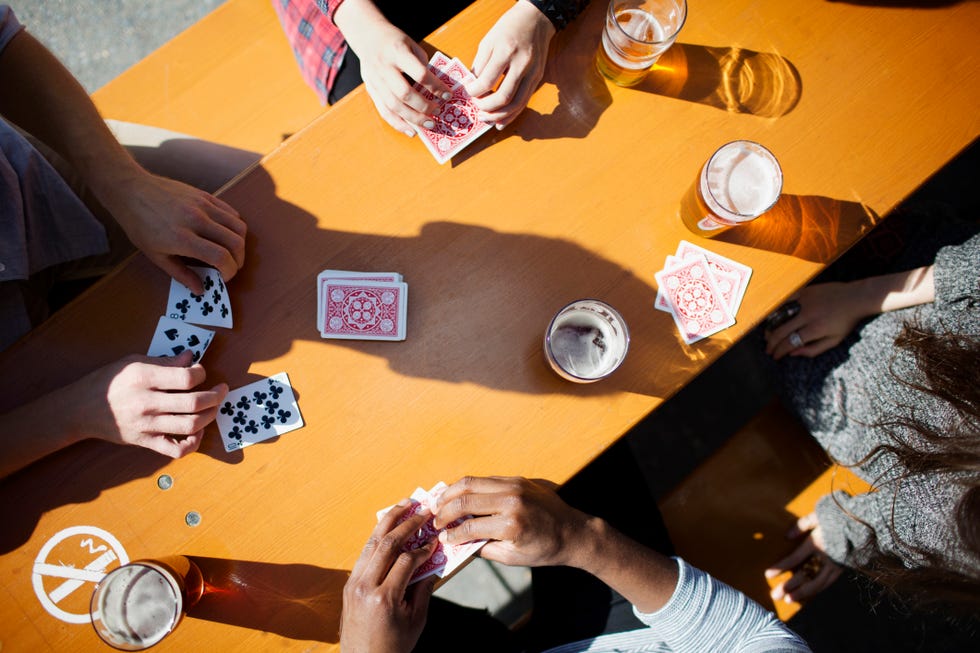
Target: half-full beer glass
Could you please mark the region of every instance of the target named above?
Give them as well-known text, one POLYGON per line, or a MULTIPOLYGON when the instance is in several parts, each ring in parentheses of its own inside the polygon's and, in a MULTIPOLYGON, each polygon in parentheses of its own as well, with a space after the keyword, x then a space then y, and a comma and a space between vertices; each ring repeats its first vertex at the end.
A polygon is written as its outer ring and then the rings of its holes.
POLYGON ((93 593, 90 608, 93 626, 101 639, 112 647, 127 651, 144 650, 158 643, 174 630, 187 609, 197 602, 203 592, 203 577, 197 566, 185 556, 173 556, 154 560, 139 560, 116 568, 104 577, 93 593))
POLYGON ((595 62, 600 73, 618 85, 629 86, 637 84, 652 67, 662 53, 673 44, 686 19, 687 9, 686 0, 611 0, 608 7, 600 44, 595 62))

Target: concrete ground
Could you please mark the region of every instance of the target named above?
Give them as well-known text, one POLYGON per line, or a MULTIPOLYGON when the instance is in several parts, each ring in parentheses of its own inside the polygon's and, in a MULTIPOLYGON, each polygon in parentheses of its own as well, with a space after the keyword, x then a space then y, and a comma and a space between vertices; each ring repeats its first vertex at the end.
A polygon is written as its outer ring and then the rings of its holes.
MULTIPOLYGON (((218 5, 222 0, 32 0, 12 3, 21 21, 66 64, 90 93, 95 90, 218 5)), ((744 370, 753 357, 747 343, 740 344, 630 434, 655 495, 660 496, 717 447, 771 397, 771 390, 762 374, 734 389, 728 381, 733 370, 744 370), (704 393, 725 397, 723 408, 709 415, 693 407, 704 393)), ((885 602, 876 604, 863 584, 845 579, 812 603, 790 624, 809 640, 814 651, 946 652, 980 650, 976 620, 952 624, 939 618, 903 613, 885 602)), ((529 570, 507 568, 478 559, 439 590, 439 595, 468 605, 487 608, 506 622, 513 622, 530 608, 529 570)), ((980 211, 974 187, 980 176, 980 147, 976 143, 921 191, 920 196, 954 202, 964 216, 977 221, 980 211)))

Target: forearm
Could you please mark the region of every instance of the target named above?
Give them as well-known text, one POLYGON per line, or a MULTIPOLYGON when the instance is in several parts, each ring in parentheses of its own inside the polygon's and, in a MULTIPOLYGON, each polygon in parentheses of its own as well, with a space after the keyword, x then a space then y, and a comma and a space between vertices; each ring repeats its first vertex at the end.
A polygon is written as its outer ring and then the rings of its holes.
POLYGON ((70 163, 97 197, 103 202, 123 181, 143 171, 112 135, 86 92, 65 67, 39 42, 29 32, 21 31, 9 44, 0 57, 0 73, 5 89, 0 95, 0 114, 47 145, 70 163))
POLYGON ((344 0, 334 11, 333 19, 351 48, 357 53, 370 38, 377 28, 390 26, 389 21, 371 0, 344 0))
POLYGON ((851 283, 855 299, 865 317, 900 309, 932 302, 935 297, 934 274, 933 265, 908 271, 865 278, 851 283))
POLYGON ((623 596, 642 612, 654 612, 663 607, 672 596, 677 585, 678 575, 677 564, 672 560, 638 543, 615 530, 601 519, 591 518, 586 523, 584 532, 575 537, 575 549, 569 553, 568 565, 582 569, 594 575, 623 596))

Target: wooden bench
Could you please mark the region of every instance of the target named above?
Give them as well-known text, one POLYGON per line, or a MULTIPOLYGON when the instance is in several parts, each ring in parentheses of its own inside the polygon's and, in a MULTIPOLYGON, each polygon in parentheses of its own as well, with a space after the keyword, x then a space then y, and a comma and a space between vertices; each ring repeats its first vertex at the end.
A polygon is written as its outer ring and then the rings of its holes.
POLYGON ((315 94, 303 81, 292 52, 270 0, 230 0, 225 3, 94 93, 92 98, 105 118, 155 126, 264 155, 277 147, 285 138, 303 128, 324 111, 315 94))
POLYGON ((800 609, 800 604, 774 603, 769 595, 770 588, 787 576, 768 581, 763 570, 793 550, 794 543, 785 539, 785 534, 797 518, 812 511, 818 499, 832 490, 841 489, 853 494, 869 491, 870 486, 846 468, 833 464, 800 422, 777 399, 766 407, 662 499, 660 508, 678 555, 741 591, 786 620, 800 609))

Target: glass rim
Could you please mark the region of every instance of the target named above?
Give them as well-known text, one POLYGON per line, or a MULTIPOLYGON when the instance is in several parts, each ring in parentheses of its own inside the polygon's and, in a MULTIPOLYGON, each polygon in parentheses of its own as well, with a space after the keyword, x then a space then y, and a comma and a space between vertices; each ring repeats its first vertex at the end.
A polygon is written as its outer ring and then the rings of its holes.
POLYGON ((106 574, 95 587, 89 602, 89 607, 92 626, 100 640, 115 650, 132 651, 139 651, 146 650, 155 646, 165 639, 169 634, 173 632, 180 620, 184 607, 183 596, 179 586, 175 581, 170 571, 154 561, 148 560, 136 560, 119 566, 106 574), (98 621, 102 622, 101 609, 96 603, 99 591, 110 576, 117 574, 120 570, 134 567, 142 567, 153 571, 167 579, 168 585, 173 592, 175 600, 175 610, 171 624, 160 638, 148 645, 140 645, 140 648, 124 648, 106 639, 96 624, 96 614, 99 618, 98 621))
MULTIPOLYGON (((778 177, 778 186, 776 190, 774 199, 762 210, 757 213, 742 213, 736 210, 724 209, 729 213, 742 219, 735 222, 745 222, 756 218, 773 208, 780 198, 782 193, 783 179, 782 169, 776 156, 767 148, 756 141, 745 139, 738 139, 728 142, 718 147, 705 164, 703 173, 707 176, 707 171, 720 153, 730 146, 744 143, 759 149, 774 164, 778 177)), ((712 191, 706 183, 705 190, 718 205, 725 206, 712 191)))
POLYGON ((630 333, 625 320, 617 310, 607 303, 601 300, 587 297, 568 302, 557 311, 551 319, 545 332, 545 347, 547 356, 566 374, 579 380, 589 382, 600 380, 613 373, 625 360, 630 344, 630 333), (591 377, 578 375, 567 370, 555 361, 551 346, 551 338, 556 320, 568 309, 584 302, 591 302, 599 305, 610 312, 620 324, 624 341, 623 349, 618 359, 611 369, 601 375, 591 377))
POLYGON ((619 0, 610 0, 607 10, 607 17, 611 18, 619 33, 632 41, 646 45, 658 45, 670 42, 677 37, 686 22, 687 14, 687 0, 674 0, 678 6, 682 13, 681 17, 676 29, 662 39, 653 41, 648 41, 634 37, 626 32, 615 18, 615 10, 616 6, 630 3, 619 0))

